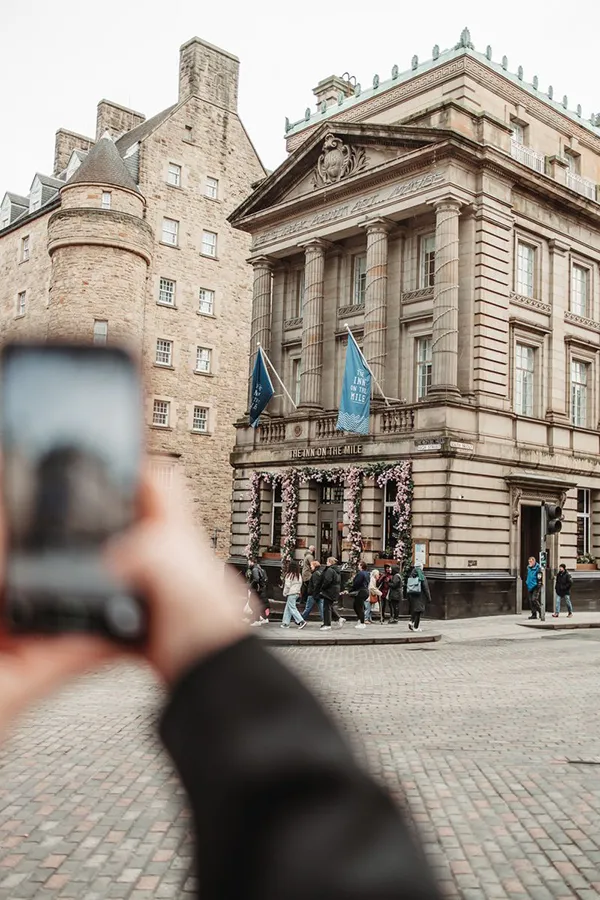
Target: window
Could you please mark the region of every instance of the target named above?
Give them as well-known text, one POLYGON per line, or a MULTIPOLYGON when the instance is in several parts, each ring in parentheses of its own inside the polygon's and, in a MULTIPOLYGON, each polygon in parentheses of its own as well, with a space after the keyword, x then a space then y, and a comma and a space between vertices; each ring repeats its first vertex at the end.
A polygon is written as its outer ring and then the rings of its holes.
POLYGON ((579 168, 580 157, 576 154, 566 151, 565 153, 565 157, 568 167, 569 172, 573 174, 578 174, 579 168))
POLYGON ((364 305, 365 301, 366 283, 366 255, 362 254, 353 257, 353 284, 352 305, 364 305))
POLYGON ((290 313, 290 318, 298 318, 302 316, 305 284, 305 270, 303 268, 296 271, 293 287, 292 301, 290 313))
POLYGON ((384 537, 384 543, 383 547, 384 553, 395 547, 398 537, 397 521, 398 517, 395 509, 395 505, 397 497, 397 481, 391 480, 385 483, 384 494, 384 527, 383 531, 384 537))
POLYGON ((575 360, 571 360, 571 421, 574 426, 583 427, 587 427, 587 408, 588 400, 587 396, 588 386, 588 364, 575 360))
POLYGON ((7 227, 10 221, 10 211, 3 211, 0 220, 0 229, 7 227))
POLYGON ((108 321, 104 320, 95 320, 93 330, 93 344, 104 345, 107 343, 108 331, 108 321))
POLYGON ((433 287, 435 282, 435 233, 420 237, 420 288, 424 289, 433 287))
POLYGON ((153 414, 152 425, 163 427, 168 427, 169 423, 170 402, 162 400, 156 400, 155 398, 153 405, 153 414))
POLYGON ((17 304, 16 315, 21 316, 25 315, 26 305, 26 291, 18 292, 17 299, 17 304))
POLYGON ((204 192, 205 196, 211 199, 218 199, 218 188, 219 182, 217 178, 211 177, 206 177, 205 190, 204 192))
POLYGON ((524 145, 525 143, 525 129, 523 125, 515 121, 512 121, 512 139, 518 143, 524 145))
POLYGON ((209 231, 203 231, 202 238, 202 254, 206 256, 215 257, 217 256, 217 234, 209 231))
POLYGON ((36 198, 32 198, 30 202, 30 212, 36 211, 40 206, 40 200, 37 196, 36 198))
POLYGON ((197 346, 196 365, 196 372, 210 373, 211 369, 211 350, 208 348, 197 346))
POLYGON ((533 347, 517 343, 515 349, 515 411, 518 415, 529 416, 534 416, 534 373, 535 351, 533 347))
POLYGON ((416 346, 416 399, 420 400, 426 397, 431 386, 432 374, 432 341, 430 337, 417 339, 416 346))
POLYGON ((162 242, 174 246, 178 246, 178 236, 179 222, 165 217, 162 224, 162 242))
POLYGON ((172 353, 173 341, 157 338, 156 349, 155 362, 157 365, 172 366, 172 353))
POLYGON ((164 278, 159 278, 159 298, 158 302, 164 305, 171 306, 175 306, 175 291, 176 283, 172 280, 164 278))
POLYGON ((271 546, 279 549, 282 544, 282 514, 283 510, 282 491, 282 487, 281 483, 277 483, 274 487, 272 493, 271 539, 271 546))
POLYGON ((193 142, 193 126, 189 125, 185 125, 184 132, 184 140, 189 142, 193 142))
POLYGON ((111 208, 111 192, 106 192, 102 192, 101 204, 101 208, 107 210, 111 208))
POLYGON ((170 185, 180 187, 181 185, 181 166, 173 163, 169 163, 168 166, 167 179, 167 183, 170 185))
POLYGON ((581 316, 588 316, 588 298, 590 293, 589 288, 590 275, 589 271, 586 267, 573 263, 571 273, 571 298, 570 311, 575 314, 581 316))
POLYGON ((24 236, 21 241, 21 261, 28 261, 30 257, 30 236, 24 236))
POLYGON ((214 315, 214 307, 215 291, 209 289, 201 288, 199 291, 199 313, 206 315, 214 315))
POLYGON ((534 297, 535 281, 535 247, 520 241, 517 244, 517 268, 516 289, 517 293, 527 297, 534 297))
POLYGON ((193 409, 193 415, 192 430, 198 432, 206 433, 208 430, 208 410, 206 407, 195 405, 193 409))
POLYGON ((301 380, 302 369, 301 368, 301 358, 292 359, 292 397, 297 407, 300 402, 301 380))
POLYGON ((321 496, 320 503, 326 505, 342 505, 344 502, 344 486, 336 484, 323 484, 321 487, 321 496))
POLYGON ((577 556, 591 553, 591 517, 590 513, 591 507, 591 491, 588 489, 577 489, 577 556))

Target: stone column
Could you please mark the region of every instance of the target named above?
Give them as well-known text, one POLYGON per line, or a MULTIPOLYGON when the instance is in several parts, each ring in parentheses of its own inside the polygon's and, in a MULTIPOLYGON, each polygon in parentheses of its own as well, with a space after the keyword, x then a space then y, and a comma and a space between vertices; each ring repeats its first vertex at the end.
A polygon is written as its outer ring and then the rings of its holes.
POLYGON ((444 197, 433 202, 436 212, 435 282, 434 287, 432 353, 432 383, 429 395, 441 394, 458 397, 458 324, 459 290, 459 219, 461 202, 451 197, 444 197))
MULTIPOLYGON (((547 409, 546 417, 549 421, 564 424, 568 424, 568 400, 565 381, 566 363, 565 332, 565 312, 568 308, 569 288, 569 260, 568 256, 569 246, 561 240, 551 239, 549 243, 550 253, 550 289, 551 311, 551 333, 548 339, 547 383, 545 392, 547 409)), ((543 381, 544 375, 540 360, 533 377, 543 381)))
POLYGON ((271 306, 273 263, 268 257, 258 257, 250 260, 254 270, 251 327, 250 350, 250 375, 253 368, 259 342, 268 354, 269 353, 271 328, 271 306))
POLYGON ((322 408, 321 389, 323 358, 323 312, 325 256, 328 243, 320 239, 314 239, 303 245, 305 252, 305 288, 303 306, 302 345, 302 367, 300 393, 300 408, 322 408))
MULTIPOLYGON (((387 311, 387 288, 388 234, 392 223, 380 218, 364 223, 367 234, 366 276, 363 352, 376 380, 383 387, 385 371, 387 311)), ((377 388, 373 384, 373 396, 380 396, 377 388)))

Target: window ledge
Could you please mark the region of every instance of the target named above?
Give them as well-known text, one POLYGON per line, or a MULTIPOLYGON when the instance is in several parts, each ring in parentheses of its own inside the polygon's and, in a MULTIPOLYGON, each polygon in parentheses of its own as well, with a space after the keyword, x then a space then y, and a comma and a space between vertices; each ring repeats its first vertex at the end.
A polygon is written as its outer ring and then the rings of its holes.
POLYGON ((206 431, 202 431, 195 429, 191 428, 193 429, 190 429, 190 433, 201 436, 208 437, 212 436, 212 432, 206 431))
POLYGON ((30 261, 30 258, 26 258, 28 259, 22 259, 19 261, 19 265, 21 265, 30 261))
POLYGON ((204 258, 210 259, 212 260, 219 261, 219 256, 215 255, 206 254, 201 251, 200 251, 199 255, 204 258))
POLYGON ((195 146, 196 144, 195 140, 183 136, 182 141, 183 142, 190 145, 195 146))
POLYGON ((171 304, 163 302, 157 299, 156 304, 157 305, 166 308, 172 309, 176 309, 178 308, 176 304, 171 304))
POLYGON ((174 370, 174 365, 161 363, 155 361, 153 364, 154 367, 162 369, 170 370, 174 370))
POLYGON ((425 288, 420 288, 416 290, 408 292, 404 292, 402 295, 402 302, 405 303, 428 299, 433 299, 434 291, 434 287, 429 287, 425 288))
POLYGON ((159 245, 167 247, 171 249, 175 249, 180 250, 181 248, 179 244, 173 244, 160 240, 159 245))
POLYGON ((20 319, 25 318, 26 314, 27 313, 20 313, 15 315, 15 319, 20 319))
POLYGON ((206 377, 215 377, 215 373, 213 372, 207 372, 200 370, 194 369, 194 374, 206 377))
POLYGON ((536 298, 526 296, 513 291, 510 295, 510 302, 520 306, 533 309, 547 315, 551 314, 551 306, 536 298))
POLYGON ((160 425, 152 423, 148 425, 151 429, 161 431, 166 431, 170 432, 174 431, 173 426, 167 425, 160 425))
POLYGON ((346 306, 338 308, 338 317, 351 316, 362 315, 365 311, 365 304, 351 304, 346 306))
POLYGON ((574 313, 570 311, 566 311, 564 315, 565 321, 572 323, 596 332, 600 332, 600 323, 590 319, 591 318, 574 313))
POLYGON ((197 315, 205 317, 206 318, 215 319, 218 317, 213 313, 207 313, 200 311, 202 310, 197 310, 197 315))
POLYGON ((221 203, 221 198, 217 197, 212 197, 205 194, 203 194, 203 198, 208 200, 214 203, 221 203))
POLYGON ((182 191, 184 186, 180 185, 176 185, 166 181, 165 184, 170 188, 171 188, 182 191))

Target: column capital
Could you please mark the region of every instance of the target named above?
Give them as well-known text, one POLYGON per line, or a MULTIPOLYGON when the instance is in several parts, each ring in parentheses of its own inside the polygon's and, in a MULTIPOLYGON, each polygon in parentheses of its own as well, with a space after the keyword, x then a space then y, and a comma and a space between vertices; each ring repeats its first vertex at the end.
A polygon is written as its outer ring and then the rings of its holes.
POLYGON ((335 245, 332 242, 322 238, 314 238, 298 244, 298 247, 303 250, 318 250, 324 253, 329 249, 335 245))
POLYGON ((253 257, 248 259, 247 262, 249 264, 254 268, 267 268, 270 270, 272 270, 275 264, 275 260, 265 255, 261 255, 263 256, 253 257))
POLYGON ((432 200, 428 201, 429 205, 433 206, 436 211, 446 211, 458 213, 459 215, 461 207, 467 205, 465 200, 463 200, 451 193, 447 193, 432 200))
POLYGON ((375 218, 370 218, 358 223, 358 228, 364 228, 369 233, 383 233, 388 234, 396 225, 396 223, 384 217, 377 217, 375 218))
POLYGON ((551 252, 557 254, 564 255, 570 250, 569 245, 565 243, 558 239, 553 238, 549 240, 549 247, 551 252))

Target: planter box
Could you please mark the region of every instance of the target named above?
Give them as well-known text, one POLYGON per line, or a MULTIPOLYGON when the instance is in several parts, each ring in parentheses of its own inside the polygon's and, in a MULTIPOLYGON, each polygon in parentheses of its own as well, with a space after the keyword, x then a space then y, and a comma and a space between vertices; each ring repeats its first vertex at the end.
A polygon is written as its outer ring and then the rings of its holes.
POLYGON ((597 570, 597 563, 576 563, 576 570, 581 571, 593 571, 597 570))
POLYGON ((386 565, 394 566, 395 565, 399 565, 395 559, 383 558, 376 558, 374 562, 374 567, 381 569, 386 565))
POLYGON ((279 552, 263 552, 262 557, 262 559, 279 560, 281 559, 281 553, 279 552))

